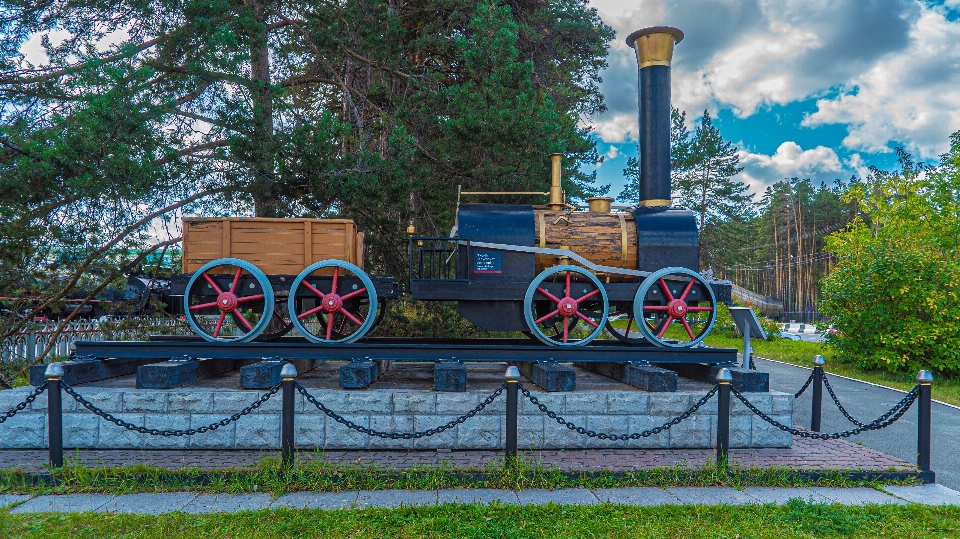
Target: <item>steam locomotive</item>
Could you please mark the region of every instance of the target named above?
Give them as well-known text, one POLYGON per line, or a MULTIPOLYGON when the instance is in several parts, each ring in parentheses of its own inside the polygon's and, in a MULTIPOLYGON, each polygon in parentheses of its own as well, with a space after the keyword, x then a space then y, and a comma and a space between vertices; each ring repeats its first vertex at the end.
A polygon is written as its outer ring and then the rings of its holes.
MULTIPOLYGON (((605 333, 628 344, 685 347, 700 345, 714 324, 718 301, 730 302, 731 283, 709 280, 699 274, 698 232, 693 212, 671 204, 670 171, 670 66, 674 45, 683 39, 682 31, 668 27, 651 27, 631 33, 626 42, 636 51, 640 73, 640 201, 636 207, 612 206, 612 198, 589 198, 587 207, 567 204, 560 180, 562 154, 552 154, 552 178, 546 206, 458 202, 454 232, 450 237, 418 237, 411 221, 409 229, 410 291, 411 299, 457 301, 459 312, 473 324, 493 331, 520 331, 551 346, 584 346, 605 333)), ((363 269, 363 236, 349 220, 208 218, 184 218, 183 274, 172 279, 170 293, 182 302, 183 314, 196 333, 209 341, 245 341, 278 337, 295 329, 309 341, 326 344, 351 343, 371 333, 383 318, 385 302, 398 297, 397 284, 390 278, 369 276, 363 269)), ((462 192, 461 197, 504 193, 462 192)))

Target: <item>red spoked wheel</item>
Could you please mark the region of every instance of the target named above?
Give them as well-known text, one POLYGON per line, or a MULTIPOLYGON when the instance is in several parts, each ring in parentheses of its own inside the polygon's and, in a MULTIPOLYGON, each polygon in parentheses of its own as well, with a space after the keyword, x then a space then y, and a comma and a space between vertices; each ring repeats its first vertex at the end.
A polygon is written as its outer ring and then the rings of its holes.
POLYGON ((271 320, 264 330, 255 340, 258 341, 272 341, 277 340, 290 332, 294 328, 293 323, 286 319, 287 311, 286 307, 287 297, 276 297, 275 304, 271 320))
POLYGON ((291 321, 300 333, 309 340, 320 343, 347 343, 356 341, 370 331, 376 321, 377 303, 376 289, 369 277, 357 266, 340 260, 327 260, 313 264, 300 273, 291 285, 288 308, 291 321))
POLYGON ((602 333, 609 311, 608 297, 601 282, 592 274, 585 269, 570 265, 564 265, 547 269, 538 275, 528 287, 524 301, 524 315, 531 334, 542 342, 552 345, 571 346, 587 344, 602 333), (579 321, 582 327, 574 329, 579 321))
POLYGON ((260 335, 268 325, 273 315, 274 301, 272 287, 265 275, 254 265, 240 259, 224 258, 205 264, 191 276, 184 293, 184 311, 187 322, 198 335, 210 342, 248 342, 260 335))
POLYGON ((645 279, 638 290, 634 300, 634 313, 642 313, 643 323, 639 323, 639 329, 648 341, 663 347, 690 347, 701 343, 713 327, 716 317, 716 300, 711 287, 704 277, 694 271, 684 268, 666 268, 653 273, 645 279))

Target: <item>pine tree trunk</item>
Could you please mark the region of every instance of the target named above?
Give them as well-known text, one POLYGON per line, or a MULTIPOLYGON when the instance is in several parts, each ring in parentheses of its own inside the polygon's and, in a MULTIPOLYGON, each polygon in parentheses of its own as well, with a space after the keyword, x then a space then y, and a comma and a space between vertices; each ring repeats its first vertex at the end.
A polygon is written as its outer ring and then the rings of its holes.
POLYGON ((255 179, 254 204, 254 215, 258 217, 278 217, 277 199, 272 187, 274 171, 271 146, 273 131, 272 104, 270 90, 270 69, 267 31, 265 25, 270 10, 266 0, 251 0, 250 5, 256 14, 256 21, 263 26, 258 26, 258 33, 251 36, 250 54, 251 78, 256 84, 256 96, 254 100, 253 119, 254 132, 253 141, 256 148, 254 168, 255 179))

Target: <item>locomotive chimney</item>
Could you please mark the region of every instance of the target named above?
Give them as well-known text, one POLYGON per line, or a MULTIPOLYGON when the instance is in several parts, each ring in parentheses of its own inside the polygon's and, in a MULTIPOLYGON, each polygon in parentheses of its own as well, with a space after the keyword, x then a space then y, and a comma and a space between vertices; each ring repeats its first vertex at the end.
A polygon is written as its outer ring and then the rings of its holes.
POLYGON ((674 45, 684 38, 683 32, 673 27, 658 26, 641 29, 630 34, 626 40, 628 45, 636 51, 639 70, 639 154, 640 158, 639 197, 639 207, 671 206, 670 145, 671 85, 670 66, 674 45))

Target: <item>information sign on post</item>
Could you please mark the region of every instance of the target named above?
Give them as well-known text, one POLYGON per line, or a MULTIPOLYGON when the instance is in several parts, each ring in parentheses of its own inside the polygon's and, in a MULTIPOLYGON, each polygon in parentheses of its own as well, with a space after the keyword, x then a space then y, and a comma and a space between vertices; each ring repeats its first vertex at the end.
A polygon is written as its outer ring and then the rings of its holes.
POLYGON ((750 308, 746 307, 730 307, 729 310, 734 320, 744 337, 743 367, 747 369, 751 368, 752 360, 752 351, 750 347, 750 343, 751 337, 758 337, 763 340, 767 338, 754 311, 750 308))

